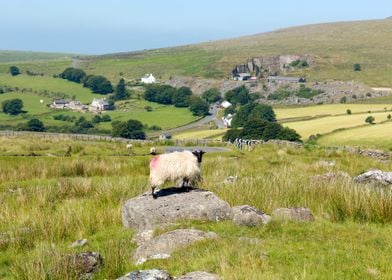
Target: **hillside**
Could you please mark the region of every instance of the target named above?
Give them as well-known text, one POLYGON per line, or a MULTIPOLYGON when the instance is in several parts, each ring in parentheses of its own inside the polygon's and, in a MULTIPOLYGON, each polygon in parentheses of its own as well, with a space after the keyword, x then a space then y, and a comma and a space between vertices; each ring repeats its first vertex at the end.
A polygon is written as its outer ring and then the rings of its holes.
POLYGON ((24 51, 4 50, 0 50, 0 63, 17 62, 35 61, 50 60, 59 60, 70 59, 74 54, 63 53, 43 52, 24 51))
POLYGON ((305 75, 309 81, 334 80, 354 80, 363 82, 371 86, 390 86, 392 82, 392 77, 389 73, 392 69, 392 50, 390 46, 392 41, 392 20, 378 20, 330 23, 301 26, 277 30, 272 32, 226 40, 210 42, 180 47, 127 53, 113 54, 91 57, 78 65, 89 72, 104 74, 114 80, 118 79, 121 73, 129 79, 139 78, 146 73, 151 72, 156 76, 166 79, 173 75, 192 76, 207 78, 228 78, 234 65, 246 63, 248 58, 275 55, 291 55, 310 56, 313 62, 311 67, 292 73, 294 75, 305 75), (363 71, 353 72, 353 63, 360 63, 363 71))

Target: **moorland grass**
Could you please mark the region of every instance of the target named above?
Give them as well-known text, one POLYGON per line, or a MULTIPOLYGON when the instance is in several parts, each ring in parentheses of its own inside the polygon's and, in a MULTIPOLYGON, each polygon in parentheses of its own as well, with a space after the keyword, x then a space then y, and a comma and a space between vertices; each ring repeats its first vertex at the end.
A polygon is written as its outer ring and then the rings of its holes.
POLYGON ((123 228, 121 224, 121 206, 127 199, 147 191, 148 163, 151 156, 140 156, 148 152, 149 147, 135 144, 132 152, 121 143, 75 141, 68 139, 1 138, 0 161, 0 220, 0 279, 76 279, 75 275, 64 266, 64 260, 68 254, 89 250, 99 251, 105 259, 105 265, 97 274, 95 279, 113 279, 135 269, 160 268, 166 269, 175 275, 197 270, 211 271, 221 275, 223 279, 362 279, 374 277, 385 279, 392 273, 390 264, 391 252, 392 192, 388 189, 360 186, 347 179, 338 179, 328 182, 311 180, 310 176, 338 170, 347 172, 353 176, 372 167, 390 171, 392 164, 343 152, 314 147, 298 149, 271 145, 258 146, 252 153, 235 151, 224 153, 207 153, 202 167, 204 181, 201 187, 211 190, 233 206, 247 204, 252 205, 268 213, 278 207, 308 206, 316 216, 314 224, 274 222, 267 226, 250 228, 237 226, 230 222, 180 222, 170 228, 192 227, 217 232, 221 238, 214 241, 204 241, 178 251, 169 259, 149 261, 139 267, 132 264, 130 257, 136 245, 130 241, 135 232, 123 228), (69 244, 79 238, 88 238, 89 244, 82 248, 69 248, 69 244), (319 159, 334 160, 336 166, 326 168, 316 164, 319 159), (233 184, 223 184, 225 177, 236 174, 240 178, 233 184), (259 238, 262 242, 255 244, 249 243, 239 237, 259 238), (71 157, 62 156, 69 145, 73 148, 71 157), (32 151, 39 156, 25 157, 32 151))

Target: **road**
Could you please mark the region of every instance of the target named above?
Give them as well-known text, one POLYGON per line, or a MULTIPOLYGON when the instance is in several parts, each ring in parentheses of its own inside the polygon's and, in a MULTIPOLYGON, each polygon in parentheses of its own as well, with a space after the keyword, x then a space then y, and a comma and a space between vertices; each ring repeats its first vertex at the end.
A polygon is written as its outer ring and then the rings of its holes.
POLYGON ((170 129, 157 132, 154 132, 148 135, 151 137, 157 136, 164 133, 171 134, 178 132, 192 129, 201 127, 207 124, 212 121, 214 121, 218 128, 225 128, 225 127, 222 120, 217 116, 218 110, 218 106, 217 104, 213 104, 210 108, 209 115, 197 121, 178 127, 170 129))

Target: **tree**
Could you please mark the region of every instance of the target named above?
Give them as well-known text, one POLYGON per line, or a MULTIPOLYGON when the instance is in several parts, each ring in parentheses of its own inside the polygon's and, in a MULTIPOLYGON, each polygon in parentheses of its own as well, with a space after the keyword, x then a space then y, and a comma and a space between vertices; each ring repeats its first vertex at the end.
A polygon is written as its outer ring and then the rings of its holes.
POLYGON ((131 120, 125 121, 116 121, 112 123, 112 136, 117 137, 121 137, 129 139, 145 139, 145 134, 143 130, 143 126, 141 122, 140 121, 129 119, 131 120))
POLYGON ((203 92, 202 97, 204 99, 209 103, 213 103, 218 101, 221 100, 221 96, 220 91, 216 88, 212 88, 208 90, 203 92))
POLYGON ((23 101, 20 99, 13 99, 9 100, 6 100, 2 102, 2 109, 4 113, 12 115, 16 115, 23 112, 22 110, 23 106, 23 101))
POLYGON ((250 100, 249 90, 244 86, 239 86, 241 87, 238 87, 225 93, 225 99, 226 99, 232 103, 234 105, 238 104, 242 105, 247 104, 250 100))
POLYGON ((114 96, 113 94, 113 99, 116 100, 124 100, 128 98, 128 95, 126 91, 125 80, 122 78, 121 78, 116 86, 114 96))
POLYGON ((372 116, 368 116, 365 120, 365 122, 370 124, 374 124, 375 118, 372 116))
POLYGON ((357 64, 354 64, 354 71, 361 71, 361 65, 359 63, 355 63, 357 64))
POLYGON ((294 141, 298 142, 301 141, 301 136, 293 129, 287 127, 283 127, 282 129, 277 136, 277 140, 278 139, 290 141, 294 141))
POLYGON ((250 118, 260 118, 270 122, 276 122, 276 116, 273 110, 272 106, 264 104, 259 104, 253 109, 249 117, 250 118))
POLYGON ((100 123, 102 120, 101 116, 97 115, 94 115, 94 116, 91 121, 92 123, 97 124, 95 123, 100 123))
POLYGON ((388 114, 387 119, 390 120, 391 120, 392 117, 391 114, 388 114))
POLYGON ((204 116, 208 114, 209 110, 209 104, 204 100, 200 97, 194 95, 190 97, 189 106, 190 111, 196 116, 204 116))
POLYGON ((27 122, 27 127, 25 128, 29 131, 32 131, 41 132, 45 130, 45 128, 43 122, 36 118, 33 118, 27 122))
POLYGON ((67 80, 78 83, 82 83, 81 82, 86 75, 86 73, 81 69, 70 67, 68 68, 67 68, 58 76, 60 77, 67 80))
POLYGON ((256 119, 252 120, 248 120, 244 125, 243 130, 242 137, 246 139, 264 139, 263 135, 266 128, 269 123, 267 121, 260 119, 256 119))
POLYGON ((89 76, 85 76, 82 80, 83 86, 91 89, 94 93, 103 94, 107 94, 113 92, 113 88, 110 82, 104 76, 98 75, 87 75, 89 76))
POLYGON ((12 76, 15 76, 20 74, 20 71, 18 67, 14 66, 10 66, 9 71, 12 76))
POLYGON ((236 129, 229 129, 224 135, 222 139, 224 140, 222 141, 233 141, 237 138, 242 138, 242 130, 236 129))
POLYGON ((173 103, 175 107, 188 107, 189 105, 189 99, 192 94, 192 92, 190 88, 188 87, 181 87, 173 93, 172 98, 172 103, 173 103))
POLYGON ((232 115, 236 113, 236 110, 234 106, 230 106, 224 109, 224 116, 227 116, 228 114, 232 114, 232 115))

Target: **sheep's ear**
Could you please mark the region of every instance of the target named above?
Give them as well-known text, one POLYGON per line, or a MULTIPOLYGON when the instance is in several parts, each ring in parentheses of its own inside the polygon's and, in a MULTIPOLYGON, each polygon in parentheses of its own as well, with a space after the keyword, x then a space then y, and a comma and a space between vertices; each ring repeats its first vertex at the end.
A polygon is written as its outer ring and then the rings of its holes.
POLYGON ((194 150, 193 152, 192 150, 192 154, 196 156, 198 156, 198 151, 194 150))

